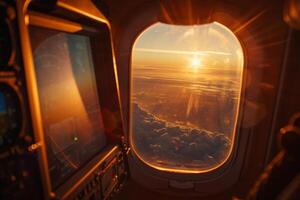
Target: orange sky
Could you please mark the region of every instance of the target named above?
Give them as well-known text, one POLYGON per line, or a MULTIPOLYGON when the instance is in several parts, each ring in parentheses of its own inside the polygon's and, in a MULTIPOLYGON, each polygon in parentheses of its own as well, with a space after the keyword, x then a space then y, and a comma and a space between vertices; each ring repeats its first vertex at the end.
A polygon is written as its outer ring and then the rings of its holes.
POLYGON ((204 69, 207 68, 222 67, 222 68, 226 67, 234 70, 241 69, 243 62, 242 48, 238 40, 229 29, 218 23, 214 22, 209 24, 203 25, 186 26, 170 25, 161 23, 157 23, 151 26, 142 33, 136 40, 133 50, 133 57, 132 62, 134 67, 153 66, 163 66, 183 68, 189 70, 196 67, 204 69))

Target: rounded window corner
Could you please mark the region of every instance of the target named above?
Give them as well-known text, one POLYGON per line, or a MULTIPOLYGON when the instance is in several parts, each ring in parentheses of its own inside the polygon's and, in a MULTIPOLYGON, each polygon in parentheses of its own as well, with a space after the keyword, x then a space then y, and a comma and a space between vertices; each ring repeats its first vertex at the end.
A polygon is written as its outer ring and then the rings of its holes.
POLYGON ((211 172, 225 165, 231 156, 234 150, 242 88, 244 63, 244 52, 241 43, 233 32, 221 23, 215 22, 203 25, 172 25, 156 22, 151 25, 139 34, 133 44, 131 60, 130 124, 129 139, 134 155, 147 166, 157 170, 174 173, 195 174, 211 172))

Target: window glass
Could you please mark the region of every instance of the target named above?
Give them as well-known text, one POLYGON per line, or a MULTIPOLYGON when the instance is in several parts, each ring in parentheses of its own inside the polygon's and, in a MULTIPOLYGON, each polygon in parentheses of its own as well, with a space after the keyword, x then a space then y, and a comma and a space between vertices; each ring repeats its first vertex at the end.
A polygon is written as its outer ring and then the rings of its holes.
POLYGON ((230 30, 221 24, 215 22, 210 24, 189 26, 182 26, 157 23, 147 29, 136 39, 132 53, 131 88, 131 145, 136 155, 147 164, 157 169, 171 171, 194 173, 208 171, 216 168, 224 163, 230 155, 234 144, 235 131, 239 107, 243 69, 243 53, 242 48, 238 40, 230 30))

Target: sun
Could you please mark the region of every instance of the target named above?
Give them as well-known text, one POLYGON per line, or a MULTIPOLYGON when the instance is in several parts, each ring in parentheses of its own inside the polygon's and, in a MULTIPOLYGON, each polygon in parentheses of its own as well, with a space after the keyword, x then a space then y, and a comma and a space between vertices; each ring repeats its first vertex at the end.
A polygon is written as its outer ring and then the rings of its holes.
POLYGON ((198 57, 193 57, 191 60, 190 68, 191 66, 192 69, 196 69, 195 70, 200 68, 202 64, 201 61, 202 60, 198 57))

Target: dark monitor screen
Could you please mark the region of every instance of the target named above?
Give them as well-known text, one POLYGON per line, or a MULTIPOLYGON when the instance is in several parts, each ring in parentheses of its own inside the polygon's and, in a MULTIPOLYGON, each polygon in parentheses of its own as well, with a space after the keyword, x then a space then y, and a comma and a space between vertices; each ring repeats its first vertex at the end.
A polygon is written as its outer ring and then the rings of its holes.
POLYGON ((47 151, 48 165, 52 186, 54 189, 63 183, 73 174, 104 148, 106 144, 106 139, 99 101, 90 44, 90 37, 83 35, 63 32, 32 26, 30 32, 38 90, 43 128, 47 151))

